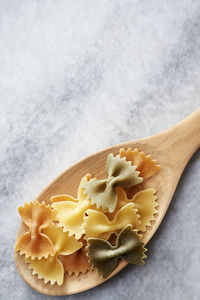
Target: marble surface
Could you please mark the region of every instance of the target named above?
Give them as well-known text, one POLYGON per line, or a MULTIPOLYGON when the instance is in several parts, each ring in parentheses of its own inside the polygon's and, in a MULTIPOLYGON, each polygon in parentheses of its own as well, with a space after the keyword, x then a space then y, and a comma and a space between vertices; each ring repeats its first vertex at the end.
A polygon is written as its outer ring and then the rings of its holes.
POLYGON ((13 251, 15 237, 20 220, 16 207, 27 201, 33 200, 44 187, 60 173, 73 163, 93 152, 118 143, 155 134, 175 124, 200 106, 200 2, 183 0, 97 1, 52 1, 14 1, 0 0, 0 7, 0 189, 0 299, 30 300, 65 299, 76 300, 88 299, 149 299, 169 300, 188 299, 197 300, 200 296, 200 238, 199 218, 200 214, 199 196, 200 168, 200 151, 196 153, 183 174, 166 216, 157 232, 148 245, 148 259, 144 267, 128 266, 116 276, 104 284, 81 294, 58 298, 39 294, 27 286, 18 274, 14 264, 13 251))

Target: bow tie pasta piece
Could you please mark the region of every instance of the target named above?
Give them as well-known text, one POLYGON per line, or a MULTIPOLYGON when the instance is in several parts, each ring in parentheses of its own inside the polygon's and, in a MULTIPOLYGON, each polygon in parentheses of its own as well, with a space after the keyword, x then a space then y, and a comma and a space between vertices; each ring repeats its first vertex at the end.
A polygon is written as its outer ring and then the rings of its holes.
POLYGON ((49 227, 43 230, 46 235, 50 238, 54 246, 55 250, 55 256, 48 256, 50 257, 40 259, 36 258, 32 260, 31 258, 27 258, 26 261, 29 265, 29 269, 33 269, 33 274, 37 274, 39 279, 43 279, 46 284, 49 280, 53 286, 56 281, 58 285, 62 285, 64 277, 64 269, 62 264, 58 257, 60 255, 70 255, 79 250, 83 245, 82 243, 77 241, 74 236, 69 236, 68 232, 63 232, 62 228, 55 225, 56 224, 51 224, 49 227))
POLYGON ((97 269, 98 272, 102 274, 104 278, 108 277, 112 272, 115 268, 119 259, 121 258, 128 262, 132 264, 143 265, 144 263, 144 258, 146 258, 144 245, 141 241, 137 231, 132 229, 132 225, 128 224, 119 234, 117 238, 116 245, 112 246, 108 241, 98 238, 88 238, 88 244, 87 249, 89 257, 93 267, 97 269))
POLYGON ((25 203, 24 207, 19 207, 19 212, 21 216, 23 222, 29 227, 29 231, 24 233, 19 239, 16 243, 15 248, 16 251, 20 251, 20 255, 25 254, 25 257, 31 257, 32 259, 36 257, 40 259, 43 257, 47 257, 55 254, 55 250, 51 240, 48 236, 43 233, 42 230, 48 227, 53 221, 57 212, 48 205, 47 207, 44 202, 40 203, 38 201, 34 202, 31 202, 28 204, 25 203))
POLYGON ((85 192, 88 196, 88 199, 91 200, 91 204, 96 204, 98 210, 101 206, 105 212, 107 208, 111 214, 114 211, 117 204, 117 194, 115 190, 116 186, 126 187, 130 187, 142 182, 143 178, 139 177, 139 172, 136 171, 136 167, 131 165, 131 162, 127 162, 125 158, 120 158, 119 154, 114 158, 113 154, 109 154, 107 160, 107 167, 106 165, 108 175, 107 179, 99 180, 93 179, 86 183, 83 187, 85 188, 85 192))
POLYGON ((92 207, 87 197, 84 193, 83 185, 88 182, 91 178, 91 174, 90 176, 89 174, 82 178, 82 179, 79 186, 78 193, 78 199, 74 199, 73 197, 67 195, 63 195, 53 196, 51 199, 52 203, 52 207, 56 209, 56 215, 55 220, 59 222, 59 226, 63 226, 63 230, 65 231, 69 231, 70 236, 71 235, 75 235, 76 239, 80 239, 83 233, 83 226, 84 218, 86 210, 92 207))
POLYGON ((80 274, 84 274, 89 270, 91 269, 91 265, 88 260, 88 256, 86 256, 86 249, 85 249, 87 241, 83 238, 82 238, 78 241, 80 241, 83 243, 83 247, 79 249, 79 250, 72 254, 67 256, 59 256, 59 260, 61 261, 64 268, 64 272, 67 272, 70 276, 74 273, 77 277, 80 274))
POLYGON ((84 233, 86 234, 86 238, 93 237, 97 237, 105 239, 107 239, 110 237, 111 233, 116 232, 122 229, 128 224, 132 224, 133 228, 138 228, 138 227, 140 223, 139 218, 140 216, 138 215, 133 203, 128 203, 120 209, 119 209, 114 218, 111 222, 109 220, 105 214, 96 210, 90 210, 92 209, 87 210, 87 215, 89 215, 85 217, 84 228, 84 233))
POLYGON ((154 216, 157 212, 156 208, 159 204, 155 201, 159 198, 153 194, 157 193, 155 192, 157 191, 153 188, 146 189, 136 193, 132 199, 128 199, 125 191, 121 187, 117 187, 119 188, 116 188, 118 196, 118 200, 116 209, 114 213, 112 214, 108 214, 109 218, 110 218, 117 214, 118 211, 128 203, 133 203, 135 208, 136 210, 137 208, 137 213, 140 217, 139 219, 140 223, 137 227, 139 231, 145 232, 147 226, 151 226, 150 222, 154 220, 155 218, 154 216))
POLYGON ((142 152, 139 152, 137 148, 133 150, 130 148, 127 149, 127 152, 124 148, 120 149, 120 157, 123 158, 125 157, 128 162, 129 160, 132 164, 133 165, 137 167, 136 170, 139 171, 140 171, 140 176, 145 179, 146 179, 152 176, 160 170, 160 165, 155 164, 157 163, 156 160, 152 160, 150 155, 145 156, 145 154, 142 150, 142 152))

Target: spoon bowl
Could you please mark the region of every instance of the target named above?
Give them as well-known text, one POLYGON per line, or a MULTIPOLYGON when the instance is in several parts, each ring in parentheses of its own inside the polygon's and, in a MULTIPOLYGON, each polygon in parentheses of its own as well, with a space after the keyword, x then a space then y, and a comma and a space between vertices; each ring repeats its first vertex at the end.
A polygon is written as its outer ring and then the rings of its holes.
MULTIPOLYGON (((152 223, 152 227, 147 227, 147 231, 142 235, 142 239, 145 244, 150 240, 160 224, 166 212, 172 198, 178 182, 183 171, 188 162, 194 153, 200 146, 200 109, 199 109, 183 121, 171 128, 154 136, 142 139, 116 145, 89 156, 70 167, 57 178, 45 189, 41 193, 35 200, 40 202, 45 201, 46 204, 50 204, 50 197, 54 195, 63 194, 68 194, 76 197, 77 191, 81 178, 90 173, 94 177, 101 179, 106 177, 105 165, 108 153, 118 154, 121 148, 138 148, 139 151, 143 151, 147 154, 150 154, 161 166, 160 171, 149 179, 144 181, 143 188, 152 187, 156 189, 158 198, 158 212, 155 219, 152 223)), ((128 264, 124 261, 120 261, 116 269, 112 272, 108 278, 104 279, 95 271, 89 271, 85 274, 82 274, 78 276, 65 274, 64 282, 62 286, 46 284, 35 275, 32 274, 32 270, 28 269, 28 265, 25 262, 24 257, 15 251, 15 260, 18 271, 22 277, 32 288, 41 293, 51 295, 64 295, 76 293, 89 289, 98 285, 112 277, 128 264)), ((22 221, 17 234, 17 240, 27 229, 26 225, 22 221)))

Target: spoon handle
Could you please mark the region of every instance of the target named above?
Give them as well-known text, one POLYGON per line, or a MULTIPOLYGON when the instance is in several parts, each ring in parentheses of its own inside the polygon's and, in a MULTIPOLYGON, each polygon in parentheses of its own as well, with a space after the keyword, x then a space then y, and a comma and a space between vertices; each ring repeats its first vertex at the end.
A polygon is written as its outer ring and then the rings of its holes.
POLYGON ((170 166, 180 174, 183 170, 190 159, 195 152, 200 146, 200 109, 198 109, 181 122, 169 129, 155 136, 154 142, 158 141, 157 142, 157 146, 159 143, 159 149, 163 151, 167 156, 170 163, 170 166))

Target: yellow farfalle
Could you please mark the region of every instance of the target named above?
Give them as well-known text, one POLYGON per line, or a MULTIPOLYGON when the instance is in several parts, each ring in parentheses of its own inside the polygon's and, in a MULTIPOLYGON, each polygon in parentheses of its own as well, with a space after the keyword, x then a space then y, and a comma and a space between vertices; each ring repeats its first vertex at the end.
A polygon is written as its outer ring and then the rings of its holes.
POLYGON ((139 224, 140 224, 139 217, 133 203, 129 203, 119 209, 114 218, 111 222, 107 216, 103 213, 96 210, 92 210, 92 209, 87 210, 87 216, 85 217, 84 228, 84 233, 86 234, 86 238, 93 237, 100 237, 98 238, 108 239, 112 232, 117 232, 117 231, 122 229, 128 224, 134 225, 133 226, 133 228, 138 228, 139 224))
POLYGON ((19 207, 18 210, 21 216, 23 222, 29 227, 29 231, 24 233, 19 239, 16 243, 15 248, 16 251, 20 251, 20 255, 25 254, 25 257, 31 257, 32 259, 36 257, 39 259, 43 257, 47 257, 55 254, 55 250, 51 240, 42 230, 50 225, 55 217, 56 211, 49 206, 46 206, 44 202, 40 203, 37 201, 35 202, 31 202, 28 204, 25 203, 24 207, 19 207))
POLYGON ((63 195, 53 196, 51 199, 52 203, 52 207, 56 209, 57 213, 55 219, 57 221, 58 221, 60 226, 63 226, 63 230, 65 231, 69 231, 70 236, 71 235, 75 235, 76 239, 80 239, 83 233, 83 226, 84 218, 86 210, 92 207, 90 202, 91 201, 87 200, 87 196, 84 192, 82 185, 89 181, 91 178, 91 174, 90 176, 89 174, 82 178, 82 179, 79 186, 78 193, 78 199, 76 199, 72 197, 67 195, 63 195))
POLYGON ((137 227, 139 231, 145 232, 146 230, 146 226, 151 226, 150 222, 154 220, 154 216, 157 212, 156 207, 159 205, 156 201, 158 197, 154 195, 157 191, 153 188, 146 189, 138 192, 139 193, 136 193, 132 199, 128 199, 125 191, 121 187, 117 187, 116 189, 118 196, 118 200, 116 209, 114 213, 112 214, 107 214, 109 218, 112 218, 121 208, 122 207, 128 203, 133 203, 135 208, 138 209, 137 214, 141 217, 139 218, 140 222, 139 226, 137 227))
POLYGON ((142 150, 142 152, 139 152, 137 148, 133 150, 130 148, 129 148, 126 150, 122 148, 119 153, 121 158, 125 157, 127 161, 131 161, 132 165, 137 166, 136 170, 140 172, 140 176, 145 179, 146 179, 152 176, 157 173, 160 169, 160 165, 157 165, 157 164, 156 160, 152 160, 150 155, 145 156, 145 154, 142 150))
POLYGON ((30 264, 28 269, 33 269, 33 274, 37 274, 39 279, 44 279, 46 284, 49 280, 53 285, 56 281, 58 285, 62 285, 64 277, 64 269, 62 264, 58 257, 60 255, 66 256, 74 253, 80 249, 83 245, 82 243, 77 241, 74 236, 69 236, 68 232, 63 232, 62 228, 55 225, 56 224, 51 224, 49 227, 43 230, 44 234, 50 238, 54 246, 55 250, 55 256, 50 256, 47 258, 43 258, 39 260, 38 258, 33 259, 29 258, 26 259, 26 262, 30 264))

